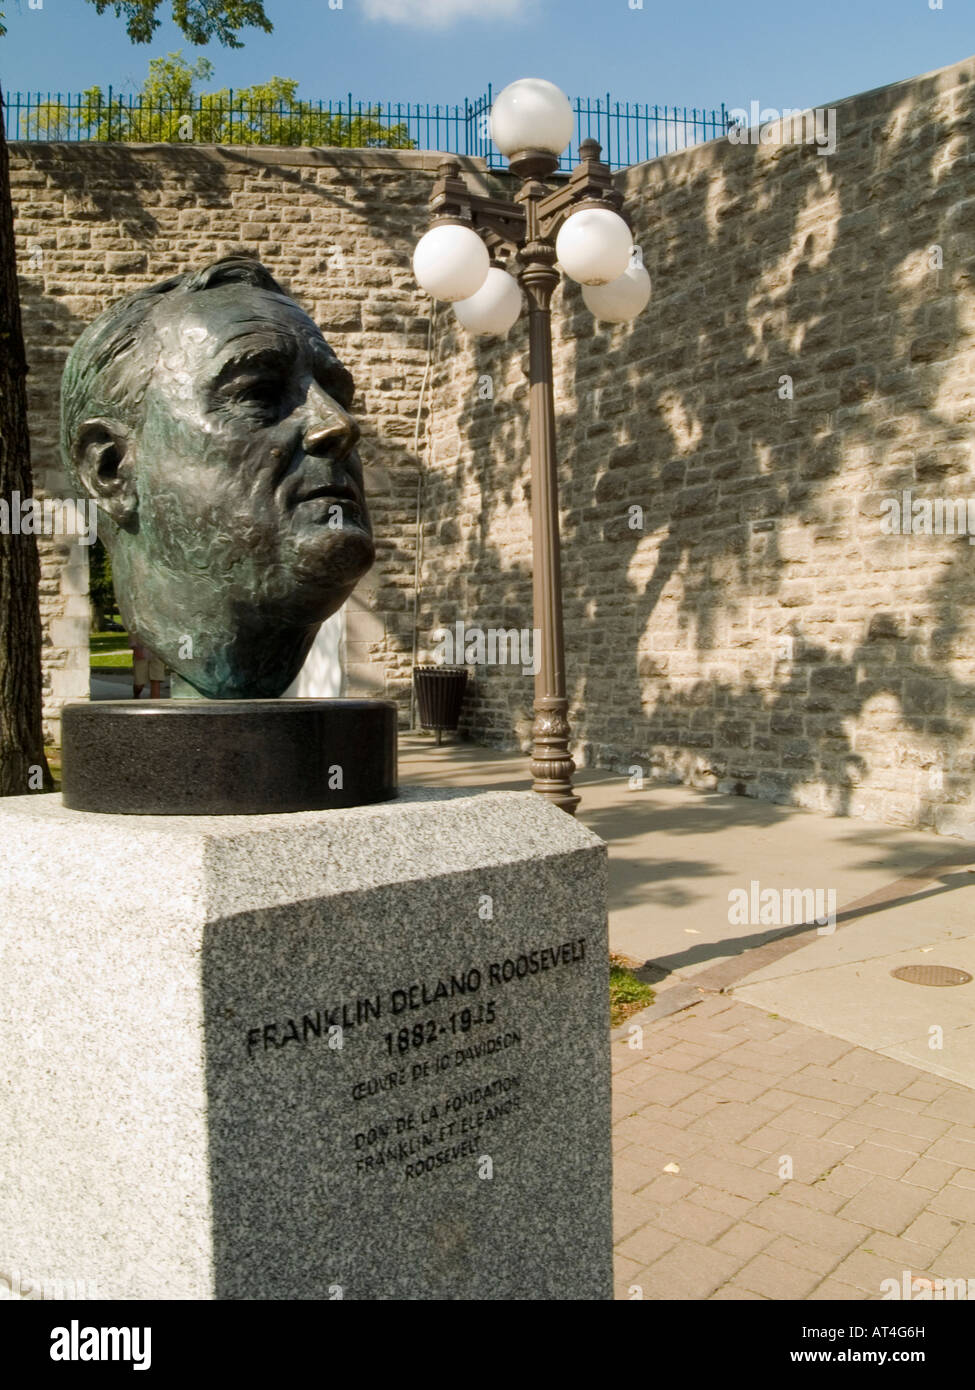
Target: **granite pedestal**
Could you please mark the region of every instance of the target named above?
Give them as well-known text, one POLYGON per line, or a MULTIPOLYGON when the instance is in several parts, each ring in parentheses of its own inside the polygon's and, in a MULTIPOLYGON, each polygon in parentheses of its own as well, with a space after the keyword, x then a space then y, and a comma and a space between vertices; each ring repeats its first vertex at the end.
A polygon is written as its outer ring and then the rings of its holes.
POLYGON ((611 1296, 611 1180, 605 846, 573 819, 530 793, 408 790, 395 802, 352 809, 251 817, 133 817, 70 812, 56 795, 0 801, 0 969, 6 1005, 0 1017, 4 1077, 0 1107, 0 1281, 82 1287, 102 1298, 456 1300, 603 1299, 611 1296))
POLYGON ((62 711, 63 802, 72 810, 116 814, 204 816, 270 814, 351 807, 392 799, 397 789, 397 708, 393 702, 337 699, 213 700, 198 699, 130 700, 68 703, 62 711))

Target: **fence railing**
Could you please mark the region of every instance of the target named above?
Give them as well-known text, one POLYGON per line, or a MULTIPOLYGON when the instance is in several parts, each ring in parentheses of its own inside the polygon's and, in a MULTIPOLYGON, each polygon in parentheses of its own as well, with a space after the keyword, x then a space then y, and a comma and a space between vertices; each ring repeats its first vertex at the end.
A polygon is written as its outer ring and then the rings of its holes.
MULTIPOLYGON (((362 102, 354 99, 257 103, 235 98, 233 92, 197 95, 184 104, 149 102, 139 95, 93 89, 81 94, 7 92, 3 105, 7 140, 52 141, 103 141, 356 147, 363 148, 423 148, 485 158, 490 168, 506 168, 506 161, 490 142, 489 119, 493 95, 490 86, 484 95, 456 104, 362 102)), ((609 93, 605 97, 573 99, 576 122, 572 143, 561 161, 561 170, 570 171, 578 161, 580 143, 589 137, 599 140, 605 160, 614 170, 725 135, 731 123, 726 107, 704 109, 613 101, 609 93)))

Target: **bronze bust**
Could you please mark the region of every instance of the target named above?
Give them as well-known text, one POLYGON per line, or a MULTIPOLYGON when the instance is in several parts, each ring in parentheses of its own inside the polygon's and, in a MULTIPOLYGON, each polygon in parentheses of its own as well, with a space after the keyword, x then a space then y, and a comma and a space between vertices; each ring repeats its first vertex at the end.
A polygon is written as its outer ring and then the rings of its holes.
POLYGON ((255 259, 230 257, 127 296, 103 312, 79 337, 67 360, 62 382, 61 445, 68 474, 98 505, 99 533, 110 553, 120 609, 129 629, 203 696, 215 699, 278 697, 301 669, 321 622, 338 609, 373 562, 374 548, 351 409, 355 384, 315 324, 255 259))

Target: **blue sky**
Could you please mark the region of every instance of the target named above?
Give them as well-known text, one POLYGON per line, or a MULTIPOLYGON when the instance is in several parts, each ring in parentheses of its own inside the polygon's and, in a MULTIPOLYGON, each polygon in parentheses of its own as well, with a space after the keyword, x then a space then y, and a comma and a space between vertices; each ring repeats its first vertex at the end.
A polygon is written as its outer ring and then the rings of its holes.
MULTIPOLYGON (((341 8, 330 8, 330 0, 264 0, 276 32, 244 31, 245 48, 235 53, 212 43, 205 52, 217 67, 213 86, 242 87, 275 75, 300 79, 300 95, 316 99, 352 94, 360 100, 456 102, 525 75, 547 76, 575 97, 611 92, 613 99, 698 106, 734 106, 803 107, 820 105, 960 60, 975 51, 974 0, 943 0, 943 9, 930 9, 931 0, 820 0, 806 4, 775 4, 768 0, 646 0, 636 9, 637 0, 342 0, 341 8)), ((0 42, 0 78, 9 90, 78 91, 93 84, 136 91, 152 57, 180 47, 188 58, 194 52, 171 23, 164 23, 151 45, 130 45, 122 22, 110 10, 100 17, 86 0, 1 0, 9 32, 0 42)))

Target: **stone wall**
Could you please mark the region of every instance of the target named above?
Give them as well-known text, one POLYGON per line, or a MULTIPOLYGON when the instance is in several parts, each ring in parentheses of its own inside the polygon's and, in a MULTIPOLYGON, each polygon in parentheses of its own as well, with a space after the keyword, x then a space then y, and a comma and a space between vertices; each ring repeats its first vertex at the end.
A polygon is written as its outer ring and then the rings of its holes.
MULTIPOLYGON (((595 325, 572 284, 556 294, 555 323, 568 676, 577 759, 826 810, 975 834, 975 618, 975 553, 965 535, 884 534, 886 498, 972 499, 975 415, 975 62, 970 62, 836 104, 837 151, 825 156, 809 145, 714 143, 629 169, 619 178, 655 288, 649 310, 631 327, 595 325)), ((381 558, 350 622, 346 657, 353 688, 388 693, 406 705, 412 652, 417 464, 423 473, 419 652, 430 657, 442 626, 531 627, 526 324, 522 319, 503 343, 470 339, 439 306, 418 458, 412 443, 426 359, 429 305, 413 283, 409 256, 423 227, 436 156, 417 153, 20 145, 14 152, 37 460, 43 485, 54 490, 53 427, 57 373, 69 342, 109 297, 242 244, 259 254, 316 316, 357 375, 366 439, 384 465, 371 487, 381 558)), ((472 737, 502 747, 528 744, 533 681, 508 667, 480 667, 463 722, 472 737)), ((60 568, 48 550, 44 584, 50 641, 49 713, 81 664, 68 637, 82 594, 78 568, 60 568)))
MULTIPOLYGON (((379 553, 376 566, 349 603, 345 657, 347 694, 384 694, 408 708, 412 643, 416 475, 413 445, 418 399, 427 356, 429 300, 417 290, 410 268, 411 249, 424 228, 437 157, 420 152, 252 149, 213 147, 19 143, 10 148, 29 377, 33 459, 38 496, 62 497, 65 487, 57 446, 59 382, 66 353, 85 325, 114 298, 241 248, 258 256, 317 320, 357 380, 356 412, 363 426, 362 452, 379 553)), ((57 716, 64 699, 88 695, 87 555, 75 540, 41 538, 46 731, 57 738, 57 716)))
MULTIPOLYGON (((838 103, 836 153, 821 156, 812 146, 714 143, 632 168, 619 177, 654 284, 652 304, 631 327, 595 326, 576 286, 564 285, 555 306, 567 662, 577 760, 842 813, 975 835, 975 553, 966 535, 884 534, 885 498, 975 499, 975 62, 838 103)), ((530 626, 530 596, 524 323, 504 346, 475 344, 441 317, 434 398, 435 483, 425 537, 424 636, 461 618, 480 627, 530 626), (494 401, 478 400, 476 377, 493 377, 494 401)), ((528 741, 532 682, 507 668, 482 668, 467 725, 474 737, 497 744, 528 741)))

